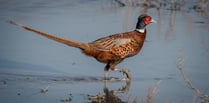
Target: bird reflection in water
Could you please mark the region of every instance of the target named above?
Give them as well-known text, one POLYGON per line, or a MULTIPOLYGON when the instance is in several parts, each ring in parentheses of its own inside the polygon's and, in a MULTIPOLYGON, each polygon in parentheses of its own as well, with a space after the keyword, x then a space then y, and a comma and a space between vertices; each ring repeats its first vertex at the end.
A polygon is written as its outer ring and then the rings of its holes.
POLYGON ((116 93, 125 93, 127 94, 129 90, 131 82, 130 81, 126 81, 125 86, 123 86, 120 88, 116 90, 109 90, 107 85, 108 81, 104 81, 104 85, 103 89, 104 95, 103 95, 100 93, 98 93, 98 94, 94 96, 90 96, 89 101, 90 99, 91 103, 125 103, 128 101, 124 101, 116 95, 118 94, 116 93))

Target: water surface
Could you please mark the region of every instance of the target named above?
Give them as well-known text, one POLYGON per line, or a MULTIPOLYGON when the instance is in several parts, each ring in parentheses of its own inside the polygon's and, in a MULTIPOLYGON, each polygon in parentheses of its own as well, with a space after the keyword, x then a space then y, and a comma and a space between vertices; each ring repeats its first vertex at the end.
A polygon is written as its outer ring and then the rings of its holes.
MULTIPOLYGON (((138 102, 145 101, 150 88, 157 88, 155 95, 154 102, 158 103, 166 101, 172 102, 173 101, 177 103, 182 101, 191 102, 194 97, 195 92, 188 87, 181 77, 180 71, 177 69, 180 64, 186 76, 191 79, 194 86, 204 93, 208 94, 209 79, 209 33, 208 29, 209 25, 208 19, 203 12, 198 12, 193 9, 191 9, 196 2, 189 2, 179 10, 171 10, 170 6, 149 8, 138 5, 139 6, 120 6, 117 2, 109 0, 65 0, 58 2, 55 0, 26 0, 10 1, 4 0, 0 2, 0 18, 1 22, 0 27, 1 32, 0 37, 0 100, 5 103, 19 102, 24 103, 44 103, 49 102, 53 103, 64 102, 80 103, 89 102, 96 102, 91 98, 97 95, 102 97, 108 94, 112 95, 110 100, 113 102, 138 102), (127 83, 123 81, 111 82, 103 83, 103 69, 105 65, 98 62, 92 58, 85 56, 77 49, 66 46, 39 36, 31 32, 26 31, 5 22, 7 20, 14 20, 18 22, 58 36, 78 41, 87 42, 112 34, 134 30, 136 24, 137 18, 142 13, 146 13, 152 16, 158 22, 155 24, 150 24, 147 28, 147 39, 142 50, 139 55, 127 59, 122 63, 118 65, 118 68, 125 68, 131 71, 132 77, 131 83, 127 83), (113 91, 118 92, 113 94, 113 91), (179 59, 183 59, 183 62, 179 59)), ((123 75, 110 71, 109 76, 122 78, 123 75)), ((208 12, 208 8, 206 5, 206 12, 208 12)))

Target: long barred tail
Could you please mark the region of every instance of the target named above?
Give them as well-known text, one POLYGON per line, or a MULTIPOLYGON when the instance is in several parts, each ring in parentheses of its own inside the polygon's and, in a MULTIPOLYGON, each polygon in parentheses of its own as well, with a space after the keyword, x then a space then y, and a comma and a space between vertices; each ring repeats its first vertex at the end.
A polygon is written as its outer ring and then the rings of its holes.
POLYGON ((88 49, 89 45, 88 47, 88 44, 74 41, 70 40, 69 40, 55 36, 50 34, 46 33, 40 31, 24 25, 18 23, 14 21, 6 21, 9 23, 20 27, 24 29, 35 33, 45 37, 52 40, 65 44, 69 46, 70 46, 82 49, 82 50, 87 49, 88 49))

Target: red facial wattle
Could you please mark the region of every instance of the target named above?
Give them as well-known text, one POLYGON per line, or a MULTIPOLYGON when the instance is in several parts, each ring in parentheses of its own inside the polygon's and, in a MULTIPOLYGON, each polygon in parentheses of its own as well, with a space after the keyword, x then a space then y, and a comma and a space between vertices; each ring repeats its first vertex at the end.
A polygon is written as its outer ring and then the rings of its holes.
POLYGON ((145 25, 149 24, 151 20, 151 17, 147 16, 149 17, 144 18, 143 22, 144 22, 145 25))

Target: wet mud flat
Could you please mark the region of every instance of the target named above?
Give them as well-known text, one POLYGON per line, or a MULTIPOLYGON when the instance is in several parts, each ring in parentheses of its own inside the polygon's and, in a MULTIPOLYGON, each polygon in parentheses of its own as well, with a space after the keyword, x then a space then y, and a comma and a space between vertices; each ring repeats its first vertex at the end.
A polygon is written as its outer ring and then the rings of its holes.
POLYGON ((44 103, 48 102, 53 103, 60 103, 64 102, 77 103, 171 103, 208 103, 209 69, 209 31, 208 2, 203 0, 197 2, 188 0, 183 2, 175 1, 172 2, 163 0, 153 1, 149 0, 136 2, 137 1, 107 0, 74 0, 61 2, 44 0, 12 1, 3 0, 0 4, 0 32, 0 102, 5 103, 44 103), (134 29, 137 18, 141 13, 146 13, 152 16, 158 22, 147 27, 147 39, 139 55, 129 58, 117 67, 130 70, 133 79, 129 82, 119 80, 124 76, 114 72, 108 73, 115 81, 104 81, 103 75, 103 69, 104 65, 91 58, 84 56, 79 50, 51 41, 28 32, 11 25, 4 21, 10 19, 48 33, 78 41, 87 42, 112 34, 129 31, 134 29))

